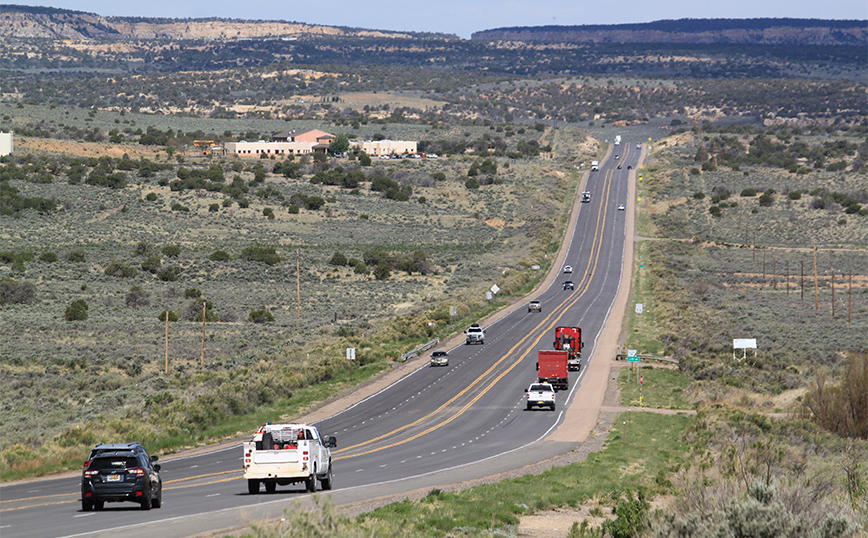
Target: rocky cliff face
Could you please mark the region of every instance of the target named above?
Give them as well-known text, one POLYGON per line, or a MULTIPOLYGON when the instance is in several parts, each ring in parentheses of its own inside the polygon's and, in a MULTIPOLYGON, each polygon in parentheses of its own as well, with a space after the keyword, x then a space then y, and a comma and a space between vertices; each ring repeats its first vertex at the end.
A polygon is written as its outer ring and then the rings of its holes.
POLYGON ((21 38, 70 39, 204 39, 212 40, 231 39, 288 38, 321 35, 345 35, 406 37, 405 34, 370 31, 349 31, 334 27, 277 21, 248 21, 213 19, 184 20, 105 18, 95 14, 47 8, 37 8, 25 10, 16 10, 22 6, 5 6, 0 9, 0 37, 21 38))
MULTIPOLYGON (((800 21, 791 24, 785 20, 777 22, 770 20, 768 24, 759 25, 750 20, 744 20, 744 27, 737 27, 737 21, 729 21, 728 27, 710 24, 708 28, 701 28, 701 21, 694 20, 680 28, 675 23, 657 26, 655 22, 642 25, 614 25, 607 27, 600 26, 524 27, 493 29, 474 33, 470 39, 479 40, 577 43, 629 43, 724 44, 797 45, 868 45, 868 24, 864 21, 800 21)), ((679 21, 664 21, 670 23, 679 21)))

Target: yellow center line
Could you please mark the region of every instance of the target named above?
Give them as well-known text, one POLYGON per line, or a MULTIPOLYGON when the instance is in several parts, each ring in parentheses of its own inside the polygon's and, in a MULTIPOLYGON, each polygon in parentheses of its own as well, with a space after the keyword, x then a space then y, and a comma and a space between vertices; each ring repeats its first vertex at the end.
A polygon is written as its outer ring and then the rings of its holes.
MULTIPOLYGON (((537 337, 523 354, 510 366, 495 378, 487 387, 482 390, 467 404, 454 414, 443 421, 419 433, 391 444, 350 455, 338 456, 335 460, 348 459, 372 453, 404 444, 434 431, 448 424, 460 416, 486 393, 501 379, 521 362, 544 336, 547 330, 552 329, 568 310, 572 306, 589 290, 586 286, 580 293, 563 301, 531 331, 517 342, 509 351, 469 385, 449 400, 430 413, 410 423, 395 429, 390 432, 356 445, 339 450, 335 454, 359 448, 396 434, 422 422, 437 414, 471 389, 503 362, 522 344, 551 319, 557 312, 561 311, 546 329, 539 332, 537 337)), ((612 172, 608 170, 604 183, 604 191, 602 209, 597 216, 591 254, 588 267, 579 286, 581 288, 594 277, 599 258, 602 233, 605 226, 605 216, 608 210, 608 199, 611 188, 612 172)))

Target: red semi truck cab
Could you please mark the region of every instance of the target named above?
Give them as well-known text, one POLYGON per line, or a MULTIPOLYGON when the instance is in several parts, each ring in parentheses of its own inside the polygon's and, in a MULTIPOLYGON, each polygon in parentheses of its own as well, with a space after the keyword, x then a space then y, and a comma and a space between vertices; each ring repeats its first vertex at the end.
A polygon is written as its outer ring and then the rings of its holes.
POLYGON ((577 327, 555 327, 555 340, 553 344, 553 349, 561 351, 566 351, 569 353, 568 362, 568 369, 571 371, 578 371, 581 366, 581 351, 584 345, 581 338, 581 328, 577 327))
POLYGON ((539 383, 549 383, 557 390, 566 390, 569 388, 568 369, 568 364, 569 352, 561 350, 546 350, 538 352, 538 360, 537 365, 539 383))

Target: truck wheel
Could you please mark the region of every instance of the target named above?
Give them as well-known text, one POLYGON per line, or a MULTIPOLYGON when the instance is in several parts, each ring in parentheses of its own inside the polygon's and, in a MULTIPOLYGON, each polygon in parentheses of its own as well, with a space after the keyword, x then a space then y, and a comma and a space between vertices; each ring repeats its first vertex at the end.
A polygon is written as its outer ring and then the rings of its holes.
POLYGON ((551 411, 555 411, 555 407, 556 407, 554 403, 550 406, 551 411))
POLYGON ((306 491, 312 493, 316 491, 316 477, 313 473, 305 481, 305 485, 306 491))
POLYGON ((529 402, 526 406, 526 410, 530 411, 531 409, 532 411, 532 406, 529 402))
POLYGON ((254 494, 258 494, 260 489, 260 481, 256 479, 248 479, 248 493, 252 495, 254 494))
POLYGON ((268 494, 272 494, 275 493, 277 484, 276 481, 272 480, 266 480, 265 483, 265 489, 268 494))
POLYGON ((264 450, 273 450, 273 437, 270 431, 263 434, 262 441, 262 446, 264 450))
POLYGON ((150 493, 149 493, 146 498, 143 499, 141 503, 141 509, 146 511, 151 509, 152 505, 152 501, 150 493))
POLYGON ((332 484, 333 480, 331 462, 329 464, 329 469, 327 473, 320 481, 321 488, 324 490, 332 490, 332 484))
POLYGON ((157 509, 161 508, 162 504, 162 494, 160 491, 160 493, 156 498, 152 499, 152 508, 157 508, 157 509))
POLYGON ((82 511, 88 512, 93 510, 94 506, 92 501, 84 500, 82 500, 82 511))

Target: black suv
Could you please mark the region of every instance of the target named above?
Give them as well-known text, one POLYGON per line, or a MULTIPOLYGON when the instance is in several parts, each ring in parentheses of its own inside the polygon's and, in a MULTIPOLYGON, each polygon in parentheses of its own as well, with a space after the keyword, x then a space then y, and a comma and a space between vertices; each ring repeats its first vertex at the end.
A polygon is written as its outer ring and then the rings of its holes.
POLYGON ((130 443, 111 444, 105 443, 99 443, 93 447, 87 461, 84 465, 86 467, 91 459, 103 453, 121 451, 133 451, 139 453, 143 453, 150 461, 154 462, 158 460, 157 456, 150 457, 145 449, 139 442, 132 442, 130 443))
MULTIPOLYGON (((139 503, 144 510, 162 507, 162 484, 159 472, 161 466, 154 463, 145 450, 139 446, 140 450, 115 450, 101 451, 86 462, 81 481, 82 507, 83 511, 101 510, 106 502, 120 502, 129 501, 139 503)), ((106 445, 98 445, 94 448, 105 447, 106 445)))

